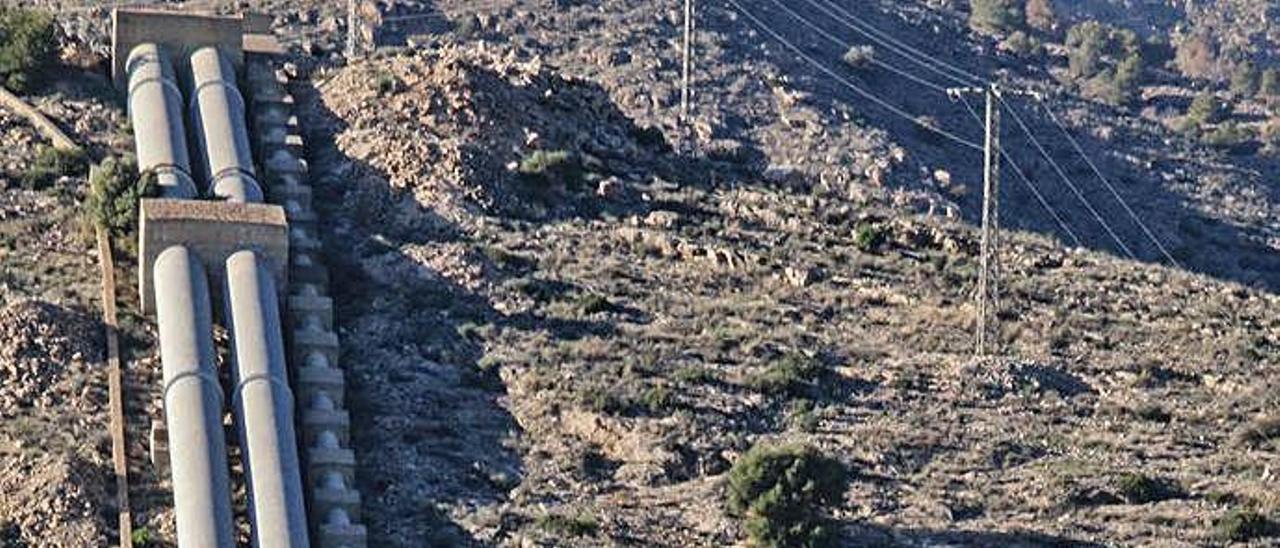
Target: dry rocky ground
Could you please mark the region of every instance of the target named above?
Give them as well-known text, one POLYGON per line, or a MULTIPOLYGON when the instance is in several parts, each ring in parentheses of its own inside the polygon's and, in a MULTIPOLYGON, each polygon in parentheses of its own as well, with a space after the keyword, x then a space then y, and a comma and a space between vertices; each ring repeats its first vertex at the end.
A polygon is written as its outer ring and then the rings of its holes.
MULTIPOLYGON (((348 367, 352 375, 367 520, 375 537, 389 545, 732 545, 743 535, 723 509, 723 472, 753 443, 801 439, 851 463, 858 477, 839 514, 846 545, 1137 545, 1158 542, 1190 546, 1216 543, 1214 523, 1239 506, 1273 507, 1274 411, 1278 324, 1267 315, 1277 298, 1256 289, 1061 245, 1027 233, 1012 234, 1005 256, 1007 277, 1001 339, 1009 359, 975 361, 970 357, 976 244, 972 229, 958 222, 894 209, 896 193, 851 172, 844 181, 774 168, 761 174, 736 156, 678 154, 654 139, 645 120, 605 85, 557 74, 545 57, 517 46, 440 44, 311 75, 320 89, 299 88, 324 204, 348 367), (587 175, 578 185, 547 184, 517 174, 520 161, 536 149, 576 151, 587 175), (1135 477, 1152 480, 1156 502, 1134 494, 1135 477)), ((774 126, 776 144, 803 139, 806 124, 774 126)), ((793 105, 791 113, 839 128, 820 114, 793 105)), ((780 164, 789 149, 764 146, 762 154, 780 164)))
MULTIPOLYGON (((1214 524, 1241 507, 1276 513, 1277 322, 1269 161, 1213 153, 1168 133, 1162 110, 1116 111, 1063 94, 1055 105, 1152 226, 1193 273, 1124 259, 1042 163, 1027 167, 1085 242, 1075 249, 1016 183, 1007 184, 1006 220, 1020 231, 1009 237, 1001 337, 1007 359, 979 361, 970 358, 976 242, 973 227, 978 158, 873 109, 721 5, 703 9, 693 123, 687 137, 677 124, 679 2, 391 2, 388 15, 432 14, 386 27, 403 54, 345 64, 338 56, 344 24, 338 3, 265 1, 306 78, 298 90, 321 199, 356 418, 361 483, 374 545, 721 546, 742 542, 742 528, 724 510, 724 472, 755 443, 794 440, 819 446, 856 470, 854 485, 837 511, 844 546, 1219 545, 1214 524), (534 149, 576 152, 584 174, 579 185, 520 176, 518 166, 534 149), (1135 478, 1153 479, 1154 497, 1136 497, 1135 478)), ((73 226, 76 193, 10 190, 3 191, 0 380, 45 378, 0 391, 0 544, 100 546, 111 528, 100 382, 94 334, 96 270, 73 226)), ((881 2, 850 6, 877 25, 963 67, 1057 93, 1056 68, 1002 56, 964 33, 963 2, 881 2)), ((91 83, 46 91, 32 99, 79 140, 118 148, 119 108, 97 97, 91 83)), ((908 93, 891 75, 842 73, 976 140, 969 114, 925 93, 908 93)), ((763 1, 743 3, 832 68, 846 48, 819 39, 763 1)), ((0 110, 0 166, 10 173, 31 155, 36 134, 0 110)), ((143 323, 134 318, 140 351, 132 363, 139 413, 151 405, 156 369, 143 323)), ((161 541, 172 532, 163 483, 152 476, 138 499, 144 521, 161 541)), ((91 51, 102 51, 103 9, 64 19, 91 51)), ((1159 256, 1115 204, 1101 208, 1143 260, 1159 256)), ((1164 82, 1148 96, 1186 94, 1180 84, 1164 82)), ((1197 10, 1197 26, 1226 24, 1197 10)), ((1084 182, 1086 196, 1106 196, 1097 182, 1084 182)), ((1098 0, 1086 8, 1106 14, 1116 3, 1098 0)), ((145 459, 140 429, 130 458, 145 459)), ((1052 129, 1028 107, 1032 129, 1052 129)), ((1058 156, 1070 147, 1056 138, 1047 144, 1058 156)), ((1087 178, 1086 166, 1071 163, 1072 177, 1087 178)))

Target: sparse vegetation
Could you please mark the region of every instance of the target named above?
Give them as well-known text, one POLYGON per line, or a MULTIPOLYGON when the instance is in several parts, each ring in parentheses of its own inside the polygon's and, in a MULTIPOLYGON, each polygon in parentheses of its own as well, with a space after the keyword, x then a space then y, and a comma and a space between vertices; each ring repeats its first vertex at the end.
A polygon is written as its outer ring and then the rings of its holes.
POLYGON ((1239 430, 1235 435, 1236 444, 1250 447, 1262 447, 1267 444, 1280 440, 1280 417, 1270 416, 1255 419, 1239 430))
POLYGON ((1251 61, 1247 60, 1236 64, 1232 72, 1230 82, 1230 92, 1238 97, 1246 97, 1255 95, 1259 88, 1259 74, 1256 65, 1251 61))
POLYGON ((31 87, 39 82, 42 69, 57 60, 54 20, 50 13, 40 10, 9 7, 0 7, 0 83, 14 92, 23 93, 30 91, 31 87))
POLYGON ((1058 21, 1051 0, 1028 0, 1026 4, 1025 13, 1025 17, 1026 23, 1032 28, 1044 32, 1052 32, 1056 30, 1058 25, 1058 21))
POLYGON ((1215 527, 1216 536, 1223 541, 1245 542, 1256 539, 1277 535, 1277 525, 1271 519, 1255 510, 1246 508, 1240 508, 1231 511, 1216 522, 1215 527))
POLYGON ((1140 82, 1143 69, 1142 49, 1135 33, 1127 29, 1121 29, 1096 21, 1089 20, 1076 25, 1068 31, 1066 43, 1068 50, 1068 74, 1086 95, 1113 104, 1121 104, 1131 100, 1140 82))
POLYGON ((1262 71, 1259 78, 1258 91, 1259 97, 1265 100, 1272 100, 1280 96, 1280 72, 1273 68, 1269 68, 1262 71))
POLYGON ((1175 64, 1185 77, 1196 79, 1214 79, 1218 78, 1217 67, 1217 55, 1215 43, 1210 37, 1203 35, 1196 35, 1185 39, 1177 45, 1175 56, 1175 64))
POLYGON ((1219 100, 1212 92, 1206 91, 1197 95, 1190 104, 1186 116, 1187 129, 1196 129, 1208 124, 1216 123, 1222 120, 1229 111, 1225 103, 1219 100))
POLYGON ((1166 500, 1181 496, 1182 491, 1177 485, 1170 481, 1134 473, 1126 473, 1118 477, 1115 483, 1115 489, 1118 496, 1128 504, 1144 504, 1166 500))
POLYGON ((729 473, 728 509, 733 515, 743 518, 750 541, 754 546, 772 548, 829 546, 833 540, 833 530, 826 516, 827 509, 840 504, 849 483, 849 475, 844 465, 810 447, 798 445, 757 445, 736 461, 729 473))
POLYGON ((22 187, 31 190, 49 189, 60 177, 81 175, 88 166, 88 158, 82 149, 62 149, 47 145, 41 145, 32 164, 21 175, 20 179, 22 187))
POLYGON ((749 377, 747 384, 752 389, 762 393, 774 395, 790 395, 796 397, 803 396, 811 392, 816 385, 817 378, 823 371, 823 366, 817 358, 807 356, 798 352, 792 352, 768 364, 765 369, 749 377))
POLYGON ((558 513, 547 513, 537 517, 535 523, 538 528, 552 535, 564 537, 581 537, 595 535, 599 528, 599 523, 595 516, 585 513, 570 515, 558 513))
POLYGON ((998 33, 1016 30, 1022 27, 1025 22, 1023 7, 1019 0, 972 0, 969 24, 973 30, 985 33, 998 33))
POLYGON ((1040 42, 1023 31, 1015 31, 1006 39, 1000 45, 1001 49, 1017 55, 1030 55, 1038 53, 1041 47, 1040 42))
POLYGON ((152 535, 150 530, 145 527, 139 527, 132 530, 131 537, 131 544, 133 548, 147 548, 151 546, 152 542, 152 535))
POLYGON ((865 252, 872 252, 878 250, 881 245, 885 242, 887 236, 885 230, 879 225, 868 223, 864 223, 857 226, 854 233, 854 246, 859 250, 865 252))
POLYGON ((1205 133, 1200 140, 1207 145, 1219 148, 1235 148, 1254 140, 1256 136, 1255 131, 1251 128, 1232 121, 1228 121, 1205 133))
POLYGON ((576 155, 564 150, 536 150, 525 157, 518 166, 518 172, 525 181, 539 189, 545 191, 557 185, 561 185, 569 189, 578 189, 582 184, 583 175, 581 165, 576 155))

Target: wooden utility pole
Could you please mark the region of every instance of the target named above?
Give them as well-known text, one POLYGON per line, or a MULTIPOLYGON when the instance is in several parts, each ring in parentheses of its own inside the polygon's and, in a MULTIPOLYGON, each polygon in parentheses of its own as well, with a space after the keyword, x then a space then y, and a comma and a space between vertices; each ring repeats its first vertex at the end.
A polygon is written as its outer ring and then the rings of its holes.
POLYGON ((692 58, 693 22, 693 0, 685 0, 684 7, 684 28, 682 75, 680 121, 683 125, 688 123, 689 107, 689 91, 692 58))
POLYGON ((348 0, 347 5, 347 28, 346 59, 354 59, 358 53, 358 41, 361 34, 360 22, 357 12, 357 8, 358 0, 348 0))
POLYGON ((982 217, 982 234, 978 299, 978 311, 976 341, 976 353, 980 356, 990 354, 998 344, 997 337, 998 332, 997 317, 999 298, 999 210, 1000 120, 999 89, 994 83, 985 90, 986 104, 984 161, 984 187, 982 217))

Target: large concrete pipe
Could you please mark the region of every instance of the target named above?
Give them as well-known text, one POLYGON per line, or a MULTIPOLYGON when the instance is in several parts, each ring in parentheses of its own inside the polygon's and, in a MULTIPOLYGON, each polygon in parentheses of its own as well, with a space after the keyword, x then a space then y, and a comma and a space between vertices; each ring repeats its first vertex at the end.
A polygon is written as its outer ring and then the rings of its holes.
POLYGON ((254 167, 251 147, 246 128, 246 106, 237 86, 235 69, 230 60, 214 47, 203 47, 190 56, 191 76, 190 113, 200 161, 202 177, 207 186, 206 191, 208 195, 236 202, 262 202, 263 196, 254 167))
POLYGON ((182 113, 183 98, 178 87, 174 69, 166 53, 153 42, 137 45, 130 53, 126 65, 128 80, 128 111, 135 138, 137 160, 141 171, 154 173, 161 197, 189 200, 197 196, 197 189, 191 175, 191 168, 182 113))
POLYGON ((245 250, 232 254, 226 261, 225 317, 231 340, 235 385, 233 404, 239 426, 249 502, 249 510, 255 547, 304 547, 309 545, 293 411, 294 403, 288 380, 277 292, 269 268, 255 251, 245 250))
POLYGON ((154 262, 155 300, 164 385, 163 398, 168 434, 178 545, 184 548, 199 547, 230 548, 235 545, 227 455, 223 426, 223 396, 216 373, 208 280, 198 259, 187 247, 175 246, 163 251, 154 262))

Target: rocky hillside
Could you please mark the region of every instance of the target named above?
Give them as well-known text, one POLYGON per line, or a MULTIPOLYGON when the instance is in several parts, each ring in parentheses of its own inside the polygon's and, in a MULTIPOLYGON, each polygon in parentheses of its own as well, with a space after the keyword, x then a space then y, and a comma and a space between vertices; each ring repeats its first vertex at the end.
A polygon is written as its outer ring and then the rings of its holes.
POLYGON ((818 144, 828 139, 864 139, 865 167, 905 171, 917 157, 944 158, 940 150, 892 145, 887 134, 832 117, 817 79, 797 78, 783 59, 755 52, 747 31, 723 33, 707 58, 753 69, 705 91, 693 153, 685 153, 660 89, 675 53, 649 26, 570 40, 554 28, 592 28, 606 12, 675 29, 666 6, 640 8, 605 2, 598 11, 513 9, 481 23, 476 35, 438 37, 397 54, 314 73, 298 90, 324 204, 341 318, 363 460, 361 481, 373 534, 388 545, 731 545, 743 538, 742 526, 724 510, 724 474, 741 453, 760 441, 799 440, 822 448, 854 467, 856 480, 838 512, 843 545, 1109 545, 1177 538, 1199 546, 1237 535, 1230 517, 1252 508, 1274 509, 1267 455, 1274 455, 1274 385, 1277 336, 1273 294, 1229 282, 1062 245, 1028 232, 1010 235, 1001 340, 1010 358, 977 362, 970 357, 976 241, 972 228, 926 200, 941 193, 904 189, 818 144))
MULTIPOLYGON (((291 55, 325 218, 355 418, 367 523, 378 546, 723 546, 741 543, 746 531, 725 506, 725 472, 750 446, 797 440, 837 457, 855 472, 836 512, 841 545, 1055 546, 1060 545, 1265 545, 1274 540, 1277 353, 1274 161, 1261 147, 1221 148, 1179 128, 1193 97, 1207 89, 1236 108, 1205 131, 1231 123, 1262 132, 1271 116, 1266 100, 1236 100, 1226 83, 1184 77, 1163 40, 1200 35, 1232 37, 1212 46, 1269 67, 1269 5, 1257 2, 1055 2, 1059 27, 1030 33, 1039 48, 1011 52, 1007 35, 970 31, 970 2, 954 0, 853 2, 746 0, 700 3, 691 123, 678 124, 681 1, 383 1, 382 55, 368 60, 341 59, 345 20, 339 3, 275 0, 243 3, 270 10, 291 55), (935 131, 979 142, 979 126, 963 105, 901 73, 947 87, 956 83, 908 58, 923 56, 1046 98, 1009 100, 1057 165, 1006 115, 1005 144, 1030 183, 1005 170, 1004 221, 1010 226, 1000 339, 1005 358, 976 361, 970 357, 981 156, 935 131), (1114 107, 1084 96, 1069 75, 1065 29, 1090 18, 1136 30, 1153 55, 1134 101, 1114 107), (858 31, 869 26, 920 53, 906 56, 858 31), (1059 118, 1108 179, 1099 179, 1048 113, 1059 118), (854 46, 871 46, 878 65, 845 60, 854 46)), ((65 445, 51 430, 97 441, 99 388, 88 380, 97 347, 66 347, 91 309, 95 271, 73 233, 78 184, 74 178, 38 191, 5 184, 2 313, 20 325, 0 356, 0 375, 47 380, 3 393, 0 489, 0 544, 97 546, 110 531, 102 443, 65 445)), ((29 97, 79 140, 103 150, 117 145, 120 112, 85 79, 68 78, 29 97)), ((103 52, 106 9, 69 11, 62 19, 70 51, 103 52)), ((36 134, 0 112, 6 182, 35 154, 36 134)), ((160 538, 169 531, 161 483, 142 494, 143 519, 160 538)), ((144 380, 155 360, 134 361, 144 380)))

